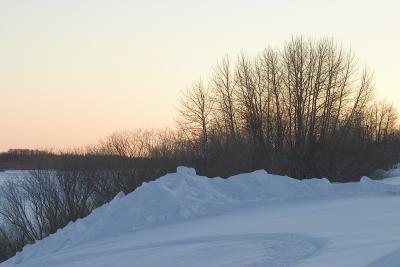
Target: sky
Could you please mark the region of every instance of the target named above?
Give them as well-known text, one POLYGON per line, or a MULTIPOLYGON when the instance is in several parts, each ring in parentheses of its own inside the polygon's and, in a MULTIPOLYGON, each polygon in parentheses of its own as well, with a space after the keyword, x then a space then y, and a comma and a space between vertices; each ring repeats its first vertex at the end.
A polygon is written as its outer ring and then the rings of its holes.
POLYGON ((301 35, 312 38, 331 37, 354 51, 361 65, 366 64, 374 73, 377 97, 391 101, 400 108, 400 82, 399 76, 400 48, 400 1, 382 0, 378 1, 360 0, 337 1, 317 0, 246 1, 226 0, 139 1, 131 0, 0 0, 0 151, 15 148, 65 149, 94 143, 113 132, 128 129, 174 127, 180 94, 198 78, 207 78, 218 60, 227 55, 234 56, 242 52, 253 56, 268 46, 279 47, 293 36, 301 35))

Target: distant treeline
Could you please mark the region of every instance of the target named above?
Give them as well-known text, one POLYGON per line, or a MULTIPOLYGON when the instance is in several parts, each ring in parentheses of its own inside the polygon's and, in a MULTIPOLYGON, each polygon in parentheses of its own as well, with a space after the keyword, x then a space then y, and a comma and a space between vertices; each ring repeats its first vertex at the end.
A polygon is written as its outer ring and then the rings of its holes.
POLYGON ((6 152, 0 153, 0 170, 5 170, 9 169, 16 170, 29 170, 37 168, 41 166, 47 169, 51 169, 53 166, 53 159, 55 155, 50 152, 46 151, 25 149, 11 149, 6 152))
MULTIPOLYGON (((161 163, 159 159, 153 159, 149 157, 130 157, 126 155, 118 155, 111 152, 110 153, 106 152, 99 153, 92 151, 88 152, 83 149, 79 149, 71 151, 56 152, 40 150, 18 149, 11 149, 7 152, 0 153, 0 169, 5 171, 6 170, 71 170, 71 169, 83 171, 97 170, 130 169, 134 169, 138 166, 152 166, 157 169, 160 165, 165 166, 169 164, 167 160, 161 163)), ((118 135, 122 137, 125 133, 112 134, 113 139, 118 135)), ((176 166, 174 167, 168 169, 173 170, 176 166)))
POLYGON ((11 179, 0 188, 0 261, 11 257, 25 245, 48 236, 69 223, 87 215, 95 208, 109 201, 119 192, 130 193, 144 182, 150 181, 168 172, 173 172, 178 165, 194 166, 201 175, 225 177, 262 168, 271 173, 287 175, 300 179, 312 177, 328 177, 332 181, 353 181, 378 169, 385 169, 400 161, 400 135, 396 112, 392 105, 374 99, 372 77, 368 71, 358 67, 352 53, 328 38, 317 41, 294 38, 279 49, 267 48, 255 57, 250 58, 241 53, 234 61, 226 57, 215 66, 213 73, 209 79, 196 82, 188 89, 180 100, 178 125, 177 129, 126 131, 112 134, 95 145, 76 150, 57 153, 27 150, 11 150, 0 155, 0 168, 31 169, 33 173, 23 179, 11 179))

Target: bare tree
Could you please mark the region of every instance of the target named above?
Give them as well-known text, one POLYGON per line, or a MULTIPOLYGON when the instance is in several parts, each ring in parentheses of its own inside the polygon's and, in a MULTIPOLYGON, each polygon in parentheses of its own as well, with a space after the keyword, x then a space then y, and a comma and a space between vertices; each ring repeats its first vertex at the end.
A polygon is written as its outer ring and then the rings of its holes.
POLYGON ((179 109, 180 119, 178 122, 182 129, 192 137, 196 138, 200 141, 200 145, 201 157, 206 158, 207 153, 208 137, 208 133, 209 127, 212 121, 212 113, 214 106, 214 101, 211 96, 209 89, 201 82, 203 81, 198 81, 189 89, 185 92, 183 98, 180 99, 181 108, 179 109))
POLYGON ((235 82, 231 64, 229 57, 225 57, 217 66, 214 71, 214 74, 212 78, 214 97, 216 104, 218 112, 221 116, 224 126, 224 130, 228 133, 230 137, 235 138, 237 133, 237 123, 235 103, 235 82))

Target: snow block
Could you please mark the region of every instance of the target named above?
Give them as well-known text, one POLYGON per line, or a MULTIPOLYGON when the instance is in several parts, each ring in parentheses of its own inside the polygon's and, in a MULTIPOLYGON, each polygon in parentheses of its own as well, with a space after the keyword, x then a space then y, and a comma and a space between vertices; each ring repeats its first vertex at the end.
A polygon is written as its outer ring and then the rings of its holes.
POLYGON ((196 170, 194 168, 183 166, 178 166, 177 169, 177 174, 185 175, 189 175, 194 176, 196 175, 196 170))

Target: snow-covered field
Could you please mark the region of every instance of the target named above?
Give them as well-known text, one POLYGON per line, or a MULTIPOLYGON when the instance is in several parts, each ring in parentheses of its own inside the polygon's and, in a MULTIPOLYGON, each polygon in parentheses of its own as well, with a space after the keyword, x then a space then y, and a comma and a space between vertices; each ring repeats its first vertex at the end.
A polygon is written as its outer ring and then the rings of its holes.
POLYGON ((4 171, 0 171, 0 185, 6 181, 8 179, 22 178, 25 176, 29 175, 30 171, 28 170, 8 170, 4 171))
POLYGON ((235 176, 227 179, 199 177, 192 169, 180 168, 177 173, 167 175, 153 182, 147 183, 127 196, 119 195, 110 203, 95 210, 90 216, 69 225, 52 236, 27 247, 15 257, 4 263, 0 267, 83 266, 87 267, 150 266, 192 267, 217 266, 341 266, 400 267, 400 177, 400 170, 391 170, 391 177, 380 181, 373 181, 365 177, 358 183, 332 184, 326 179, 295 180, 287 177, 271 175, 261 171, 235 176))

